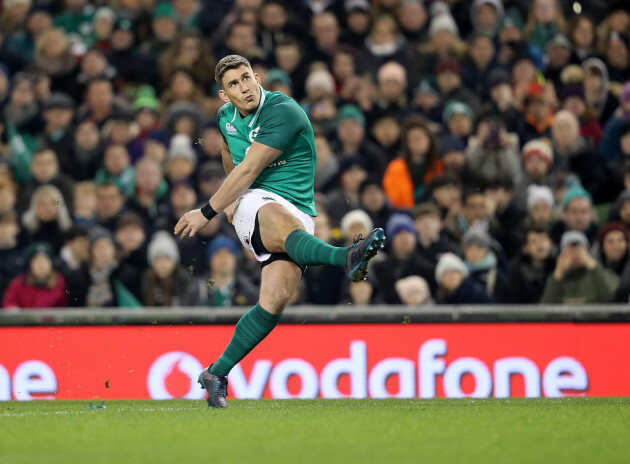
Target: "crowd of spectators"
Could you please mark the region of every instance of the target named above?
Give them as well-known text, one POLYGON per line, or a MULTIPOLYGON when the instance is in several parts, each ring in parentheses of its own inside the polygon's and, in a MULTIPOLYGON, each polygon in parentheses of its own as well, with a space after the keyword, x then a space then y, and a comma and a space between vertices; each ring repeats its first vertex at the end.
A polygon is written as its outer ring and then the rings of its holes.
POLYGON ((180 215, 208 200, 226 178, 220 158, 222 139, 215 116, 222 103, 214 77, 215 61, 232 52, 248 58, 266 90, 283 92, 298 100, 314 125, 317 153, 315 234, 326 242, 344 246, 378 226, 386 229, 387 249, 372 262, 367 281, 350 285, 340 268, 320 267, 308 269, 292 304, 393 304, 586 303, 629 302, 630 289, 630 1, 497 0, 292 0, 3 0, 0 15, 0 297, 4 308, 254 305, 261 269, 249 253, 244 253, 224 215, 214 220, 195 238, 179 239, 171 232, 180 215))

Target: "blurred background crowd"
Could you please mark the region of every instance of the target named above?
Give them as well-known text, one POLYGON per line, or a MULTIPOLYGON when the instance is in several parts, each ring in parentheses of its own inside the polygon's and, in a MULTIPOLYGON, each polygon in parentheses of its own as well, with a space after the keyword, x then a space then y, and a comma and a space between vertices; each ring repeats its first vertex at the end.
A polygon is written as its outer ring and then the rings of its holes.
POLYGON ((284 92, 298 101, 313 123, 317 150, 315 235, 332 244, 347 245, 376 227, 385 228, 388 248, 371 263, 368 281, 350 285, 340 268, 320 267, 308 269, 293 304, 375 304, 586 303, 629 302, 630 289, 629 231, 630 223, 630 2, 539 0, 293 0, 3 0, 0 15, 0 296, 4 308, 176 306, 250 306, 257 301, 260 266, 240 246, 224 215, 213 221, 196 238, 176 239, 171 232, 180 215, 206 202, 226 178, 220 159, 222 138, 215 119, 221 104, 213 74, 216 61, 231 52, 248 57, 267 90, 284 92))

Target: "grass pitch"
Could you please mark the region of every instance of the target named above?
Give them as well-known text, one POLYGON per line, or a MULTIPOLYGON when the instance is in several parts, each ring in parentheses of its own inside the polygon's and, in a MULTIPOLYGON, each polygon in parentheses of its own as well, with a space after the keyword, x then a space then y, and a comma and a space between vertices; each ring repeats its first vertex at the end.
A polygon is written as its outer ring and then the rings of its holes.
POLYGON ((212 410, 205 407, 205 402, 175 401, 105 401, 106 409, 85 409, 89 402, 0 402, 0 463, 64 463, 235 463, 413 463, 630 463, 630 398, 568 398, 564 399, 414 400, 289 400, 229 401, 230 410, 212 410))

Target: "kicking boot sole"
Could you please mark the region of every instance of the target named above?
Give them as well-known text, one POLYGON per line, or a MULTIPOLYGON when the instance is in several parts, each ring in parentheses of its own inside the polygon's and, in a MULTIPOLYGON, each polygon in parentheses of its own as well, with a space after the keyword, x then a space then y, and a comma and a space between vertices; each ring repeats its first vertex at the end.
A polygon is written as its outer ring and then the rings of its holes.
POLYGON ((354 282, 360 282, 365 280, 367 276, 367 267, 368 263, 378 252, 380 250, 384 248, 385 236, 382 229, 377 231, 363 256, 361 261, 351 273, 351 280, 354 282))

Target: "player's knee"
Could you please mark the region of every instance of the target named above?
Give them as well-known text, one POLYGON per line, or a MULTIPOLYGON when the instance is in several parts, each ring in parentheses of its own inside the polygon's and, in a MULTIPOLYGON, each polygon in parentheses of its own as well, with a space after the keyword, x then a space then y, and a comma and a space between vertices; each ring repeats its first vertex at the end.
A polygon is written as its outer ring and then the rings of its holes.
POLYGON ((288 305, 293 295, 293 292, 286 288, 277 288, 272 292, 261 292, 260 299, 260 305, 269 312, 277 315, 281 314, 288 305))

